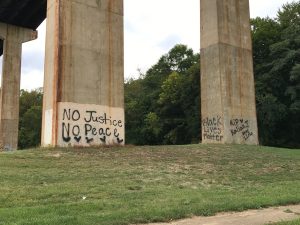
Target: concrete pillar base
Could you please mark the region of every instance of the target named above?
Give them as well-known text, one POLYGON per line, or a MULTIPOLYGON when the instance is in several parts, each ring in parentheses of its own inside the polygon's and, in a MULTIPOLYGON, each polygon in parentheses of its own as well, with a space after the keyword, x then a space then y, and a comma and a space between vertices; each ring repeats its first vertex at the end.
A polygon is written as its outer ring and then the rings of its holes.
POLYGON ((249 3, 248 0, 242 0, 238 1, 230 0, 201 0, 201 91, 202 137, 202 143, 209 143, 247 144, 258 145, 258 136, 256 112, 253 69, 252 48, 250 28, 249 3))
POLYGON ((48 0, 47 17, 46 53, 45 64, 44 95, 42 135, 42 146, 75 146, 120 145, 125 144, 124 129, 124 76, 123 29, 123 0, 106 0, 96 1, 74 0, 64 1, 48 0))

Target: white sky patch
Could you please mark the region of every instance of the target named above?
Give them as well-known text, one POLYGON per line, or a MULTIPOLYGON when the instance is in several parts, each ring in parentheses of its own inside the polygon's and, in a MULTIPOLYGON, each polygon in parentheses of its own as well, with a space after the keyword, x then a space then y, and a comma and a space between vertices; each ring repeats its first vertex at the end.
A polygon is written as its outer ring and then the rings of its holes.
POLYGON ((38 88, 43 87, 44 73, 44 60, 45 48, 46 26, 46 20, 38 27, 38 39, 33 41, 28 42, 23 44, 22 49, 22 56, 21 79, 21 89, 30 90, 38 88))
POLYGON ((186 0, 125 0, 124 17, 125 15, 125 78, 132 77, 137 78, 138 74, 137 69, 141 69, 143 73, 152 65, 156 63, 158 59, 176 44, 185 44, 193 48, 197 53, 200 49, 200 0, 186 0))
POLYGON ((278 10, 282 8, 282 4, 283 5, 287 3, 293 2, 295 0, 249 0, 250 4, 250 10, 251 18, 258 17, 268 17, 272 18, 276 17, 278 10))
POLYGON ((24 73, 23 71, 21 78, 21 89, 31 90, 40 87, 44 86, 43 85, 44 76, 42 74, 40 70, 31 70, 31 71, 24 73))
MULTIPOLYGON (((184 44, 191 48, 198 53, 200 49, 200 0, 124 0, 125 56, 125 80, 131 77, 137 78, 139 74, 137 70, 139 69, 144 73, 164 54, 168 52, 175 44, 184 44)), ((29 90, 43 86, 45 37, 46 26, 45 21, 38 29, 39 33, 39 37, 36 41, 29 42, 23 45, 22 74, 21 88, 29 90)), ((251 17, 275 17, 278 10, 282 5, 293 0, 250 0, 251 17)))

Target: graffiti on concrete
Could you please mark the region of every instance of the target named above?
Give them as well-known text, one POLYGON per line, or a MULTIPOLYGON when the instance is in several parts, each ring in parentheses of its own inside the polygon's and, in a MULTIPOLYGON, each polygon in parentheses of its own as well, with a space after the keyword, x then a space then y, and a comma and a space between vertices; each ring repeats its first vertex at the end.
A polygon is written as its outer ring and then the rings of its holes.
POLYGON ((221 116, 218 116, 214 117, 208 117, 202 120, 203 139, 213 141, 220 142, 222 141, 224 136, 222 131, 223 127, 222 118, 221 116))
POLYGON ((252 135, 253 137, 253 133, 250 129, 250 124, 249 120, 248 120, 241 118, 230 119, 230 131, 233 137, 240 134, 245 141, 247 141, 252 135))
POLYGON ((107 111, 100 108, 99 106, 100 110, 95 109, 91 110, 87 110, 81 107, 81 109, 77 109, 73 107, 63 107, 60 111, 60 126, 59 133, 60 131, 61 140, 64 145, 68 144, 75 145, 89 146, 90 145, 113 144, 124 144, 124 120, 121 118, 117 118, 120 113, 114 113, 111 115, 107 111))

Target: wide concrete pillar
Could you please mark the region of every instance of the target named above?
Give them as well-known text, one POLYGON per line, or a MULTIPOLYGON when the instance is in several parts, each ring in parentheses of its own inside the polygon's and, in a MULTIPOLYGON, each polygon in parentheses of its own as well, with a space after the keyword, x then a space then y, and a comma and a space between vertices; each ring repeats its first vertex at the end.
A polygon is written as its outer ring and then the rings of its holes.
POLYGON ((45 68, 43 113, 42 136, 42 146, 84 146, 103 145, 124 144, 124 78, 123 28, 123 0, 96 0, 92 1, 80 0, 48 0, 45 68))
POLYGON ((3 56, 2 69, 2 82, 0 100, 0 150, 16 150, 18 145, 18 135, 19 113, 19 106, 20 84, 21 65, 22 49, 22 43, 32 40, 37 39, 37 32, 32 30, 14 26, 2 23, 0 23, 0 39, 4 40, 3 56))
POLYGON ((250 25, 249 4, 249 0, 201 0, 201 77, 202 139, 203 143, 217 143, 258 144, 258 136, 256 112, 253 68, 252 47, 250 25))

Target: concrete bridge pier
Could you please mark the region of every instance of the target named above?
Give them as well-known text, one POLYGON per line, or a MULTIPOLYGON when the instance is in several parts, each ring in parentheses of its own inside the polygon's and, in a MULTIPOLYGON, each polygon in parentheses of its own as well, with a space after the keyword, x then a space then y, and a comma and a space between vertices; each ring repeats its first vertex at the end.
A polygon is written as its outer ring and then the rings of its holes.
POLYGON ((19 27, 2 23, 0 23, 0 37, 4 42, 3 55, 2 82, 0 100, 0 150, 16 150, 18 146, 18 134, 19 112, 20 79, 21 71, 22 43, 27 42, 33 40, 37 38, 37 32, 32 30, 19 27))
POLYGON ((258 137, 256 111, 254 82, 253 69, 252 46, 250 27, 249 0, 201 0, 201 92, 202 124, 202 139, 203 143, 212 143, 258 144, 258 137))
POLYGON ((123 20, 123 0, 97 0, 92 1, 80 0, 47 0, 47 23, 46 46, 44 92, 42 133, 42 146, 86 146, 109 145, 123 145, 125 141, 124 134, 124 91, 123 20))

